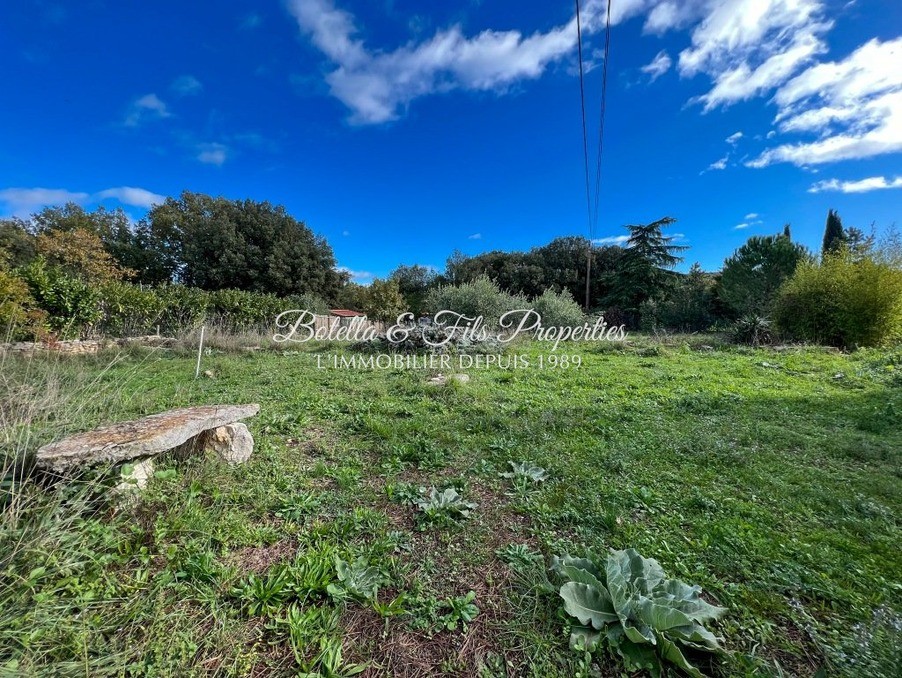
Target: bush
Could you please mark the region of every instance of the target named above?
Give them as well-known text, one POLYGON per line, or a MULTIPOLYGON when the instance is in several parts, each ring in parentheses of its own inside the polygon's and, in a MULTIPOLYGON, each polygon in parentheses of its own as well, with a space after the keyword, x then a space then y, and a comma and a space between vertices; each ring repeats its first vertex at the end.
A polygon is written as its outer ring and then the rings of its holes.
POLYGON ((154 330, 160 323, 166 307, 163 299, 152 289, 144 289, 139 286, 115 281, 98 286, 100 313, 101 317, 97 324, 98 331, 105 336, 124 337, 146 334, 154 330))
POLYGON ((736 343, 746 344, 754 346, 771 343, 774 339, 772 328, 772 324, 770 320, 764 317, 753 314, 748 314, 738 320, 731 326, 730 331, 733 341, 736 343))
POLYGON ((468 317, 483 316, 486 323, 490 325, 496 325, 500 316, 509 311, 531 306, 523 296, 515 296, 501 290, 498 285, 487 277, 483 276, 472 281, 455 286, 445 285, 433 289, 428 293, 424 304, 426 309, 433 314, 443 310, 450 310, 468 317))
POLYGON ((15 340, 37 338, 42 334, 46 320, 46 314, 38 308, 26 282, 11 272, 0 270, 0 332, 3 338, 15 340))
POLYGON ((586 319, 581 307, 573 298, 570 292, 566 290, 559 292, 547 290, 542 294, 534 299, 530 306, 541 315, 543 325, 564 327, 581 326, 586 319))
POLYGON ((65 273, 57 267, 48 266, 42 258, 38 258, 20 270, 22 279, 26 282, 36 303, 46 314, 48 327, 61 338, 76 338, 91 333, 93 326, 101 317, 98 301, 98 291, 78 278, 65 273))
POLYGON ((640 306, 640 326, 643 330, 652 331, 662 328, 683 332, 697 332, 709 329, 715 321, 716 313, 715 277, 702 271, 698 264, 694 264, 688 274, 675 281, 660 300, 649 299, 640 306))
POLYGON ((821 263, 803 263, 781 290, 776 303, 774 316, 778 327, 793 339, 844 347, 873 346, 886 345, 902 339, 902 267, 876 253, 854 258, 844 250, 837 253, 826 255, 821 263))

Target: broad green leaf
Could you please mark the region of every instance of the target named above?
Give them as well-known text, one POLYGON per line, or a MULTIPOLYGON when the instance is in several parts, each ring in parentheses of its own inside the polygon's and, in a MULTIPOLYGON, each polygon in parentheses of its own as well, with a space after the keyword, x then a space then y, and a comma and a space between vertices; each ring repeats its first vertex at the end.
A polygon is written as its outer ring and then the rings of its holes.
POLYGON ((562 565, 561 570, 563 575, 573 582, 582 583, 592 586, 599 590, 606 598, 610 599, 610 596, 605 586, 601 583, 597 577, 587 570, 569 565, 562 565))
POLYGON ((660 675, 660 661, 657 656, 653 647, 647 644, 636 644, 624 636, 620 636, 619 640, 611 643, 619 655, 623 658, 625 667, 629 672, 644 670, 648 670, 654 675, 660 675))
POLYGON ((602 573, 592 561, 586 558, 578 558, 567 556, 560 558, 556 556, 552 558, 551 569, 559 574, 563 575, 563 567, 568 566, 586 571, 600 581, 602 578, 602 573))
POLYGON ((659 651, 662 658, 667 661, 677 666, 693 678, 704 678, 704 676, 697 668, 690 664, 676 644, 662 637, 659 644, 659 651))
POLYGON ((691 625, 693 620, 683 612, 673 607, 668 606, 666 603, 662 604, 647 598, 643 598, 638 603, 635 608, 637 612, 639 619, 654 629, 660 631, 664 631, 674 627, 691 625))
POLYGON ((609 594, 614 607, 621 622, 625 623, 630 614, 630 595, 627 576, 629 572, 628 561, 623 557, 616 556, 625 552, 617 552, 609 557, 606 563, 606 581, 609 594), (626 571, 623 570, 626 565, 626 571))
POLYGON ((653 629, 643 623, 637 623, 629 620, 622 625, 626 636, 632 641, 639 644, 647 643, 653 645, 657 643, 656 635, 653 629))
POLYGON ((597 648, 602 636, 602 632, 585 626, 575 626, 571 628, 570 644, 570 648, 577 651, 594 652, 597 648))
POLYGON ((698 649, 720 652, 721 648, 718 640, 713 634, 696 622, 693 622, 691 625, 671 628, 667 631, 667 635, 671 638, 677 639, 689 644, 698 649))
POLYGON ((582 625, 591 626, 596 629, 601 629, 606 624, 619 621, 609 598, 593 587, 583 583, 575 582, 568 582, 561 587, 559 595, 563 598, 566 612, 579 620, 582 625))
POLYGON ((659 563, 653 559, 645 559, 633 549, 628 549, 621 551, 614 551, 608 558, 609 563, 613 560, 617 565, 623 575, 624 579, 642 593, 647 594, 665 579, 665 574, 659 563))

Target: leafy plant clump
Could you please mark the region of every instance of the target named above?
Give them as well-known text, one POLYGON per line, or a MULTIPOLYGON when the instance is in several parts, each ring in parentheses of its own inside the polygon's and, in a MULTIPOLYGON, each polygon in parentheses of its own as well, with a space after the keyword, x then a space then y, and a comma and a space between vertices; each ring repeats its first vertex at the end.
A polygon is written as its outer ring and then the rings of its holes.
POLYGON ((353 564, 336 557, 335 566, 338 582, 327 585, 327 591, 334 599, 341 601, 351 599, 359 602, 374 601, 377 597, 379 588, 385 581, 385 577, 379 569, 369 565, 365 557, 358 558, 353 564))
POLYGON ((632 549, 611 552, 602 569, 589 559, 566 557, 553 559, 552 568, 564 581, 559 590, 566 613, 579 622, 571 627, 571 648, 590 653, 602 645, 621 657, 627 671, 647 670, 659 677, 665 664, 673 664, 695 678, 702 678, 703 674, 686 657, 685 650, 723 653, 718 640, 703 624, 720 617, 727 609, 712 605, 700 598, 701 589, 667 577, 657 560, 644 558, 632 549))
POLYGON ((465 631, 467 625, 477 617, 480 611, 478 607, 474 603, 476 596, 475 592, 471 590, 466 595, 451 597, 441 602, 438 607, 449 610, 442 616, 440 620, 446 630, 455 631, 459 623, 465 631))
POLYGON ((548 472, 543 468, 532 464, 528 462, 518 462, 508 461, 511 471, 500 473, 501 477, 512 480, 515 487, 520 488, 524 488, 530 483, 536 484, 541 483, 549 478, 548 472))
POLYGON ((770 320, 762 316, 753 314, 749 314, 736 321, 731 328, 731 332, 732 338, 735 343, 747 344, 753 346, 763 345, 772 343, 774 335, 770 320))
POLYGON ((441 491, 432 486, 426 495, 420 497, 416 502, 425 523, 437 525, 449 525, 454 523, 458 520, 467 518, 471 510, 475 509, 477 505, 467 501, 453 488, 447 488, 441 491))

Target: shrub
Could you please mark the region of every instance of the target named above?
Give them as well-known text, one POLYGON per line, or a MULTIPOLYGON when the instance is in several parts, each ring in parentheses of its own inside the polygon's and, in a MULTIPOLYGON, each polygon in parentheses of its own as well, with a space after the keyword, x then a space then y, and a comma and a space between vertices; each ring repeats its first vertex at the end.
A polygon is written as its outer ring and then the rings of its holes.
POLYGON ((445 285, 430 290, 425 301, 425 307, 432 314, 444 310, 450 310, 468 317, 483 316, 487 324, 497 324, 499 318, 506 312, 520 308, 529 308, 530 304, 521 296, 515 296, 501 290, 498 285, 487 277, 482 276, 472 281, 458 285, 445 285))
POLYGON ((683 332, 697 332, 709 329, 715 321, 716 311, 715 276, 702 271, 698 264, 694 264, 688 274, 676 280, 660 300, 649 299, 640 306, 640 326, 643 330, 652 331, 661 328, 683 332))
POLYGON ((748 344, 754 346, 771 343, 773 339, 772 325, 770 320, 764 317, 753 314, 748 314, 736 321, 731 328, 731 333, 732 339, 735 343, 748 344))
POLYGON ((889 344, 902 339, 902 267, 878 253, 854 258, 846 249, 826 256, 821 263, 804 263, 781 290, 776 303, 774 316, 779 328, 792 338, 842 347, 873 346, 889 344))
POLYGON ((13 340, 24 339, 32 339, 38 337, 42 334, 46 320, 46 314, 38 308, 26 282, 11 272, 0 270, 0 331, 4 339, 8 338, 13 340))
POLYGON ((530 306, 541 315, 543 325, 564 327, 581 326, 585 321, 585 316, 581 307, 573 298, 569 291, 556 292, 551 290, 547 290, 534 299, 530 306))
POLYGON ((209 294, 200 289, 179 285, 171 284, 156 288, 155 292, 161 301, 164 309, 160 319, 161 331, 166 334, 179 334, 198 327, 202 324, 205 318, 209 304, 209 294))
POLYGON ((22 279, 26 282, 35 301, 46 314, 48 324, 51 330, 63 338, 77 338, 90 332, 93 324, 101 318, 98 302, 98 291, 78 278, 68 274, 56 267, 48 266, 44 259, 39 257, 20 270, 22 279))
POLYGON ((136 285, 116 281, 112 281, 98 286, 100 318, 97 324, 98 331, 107 336, 122 337, 141 335, 150 332, 159 324, 166 309, 164 301, 153 289, 144 289, 136 285))

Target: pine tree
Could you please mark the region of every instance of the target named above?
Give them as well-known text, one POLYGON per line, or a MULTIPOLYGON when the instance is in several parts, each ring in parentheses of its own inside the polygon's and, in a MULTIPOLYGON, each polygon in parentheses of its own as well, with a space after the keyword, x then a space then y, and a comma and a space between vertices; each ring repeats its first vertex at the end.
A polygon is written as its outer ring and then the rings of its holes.
POLYGON ((831 209, 828 212, 822 246, 822 256, 833 253, 840 249, 845 241, 845 232, 843 228, 841 219, 835 210, 831 209))
POLYGON ((790 240, 791 240, 791 235, 790 224, 788 223, 784 225, 783 236, 790 240))

